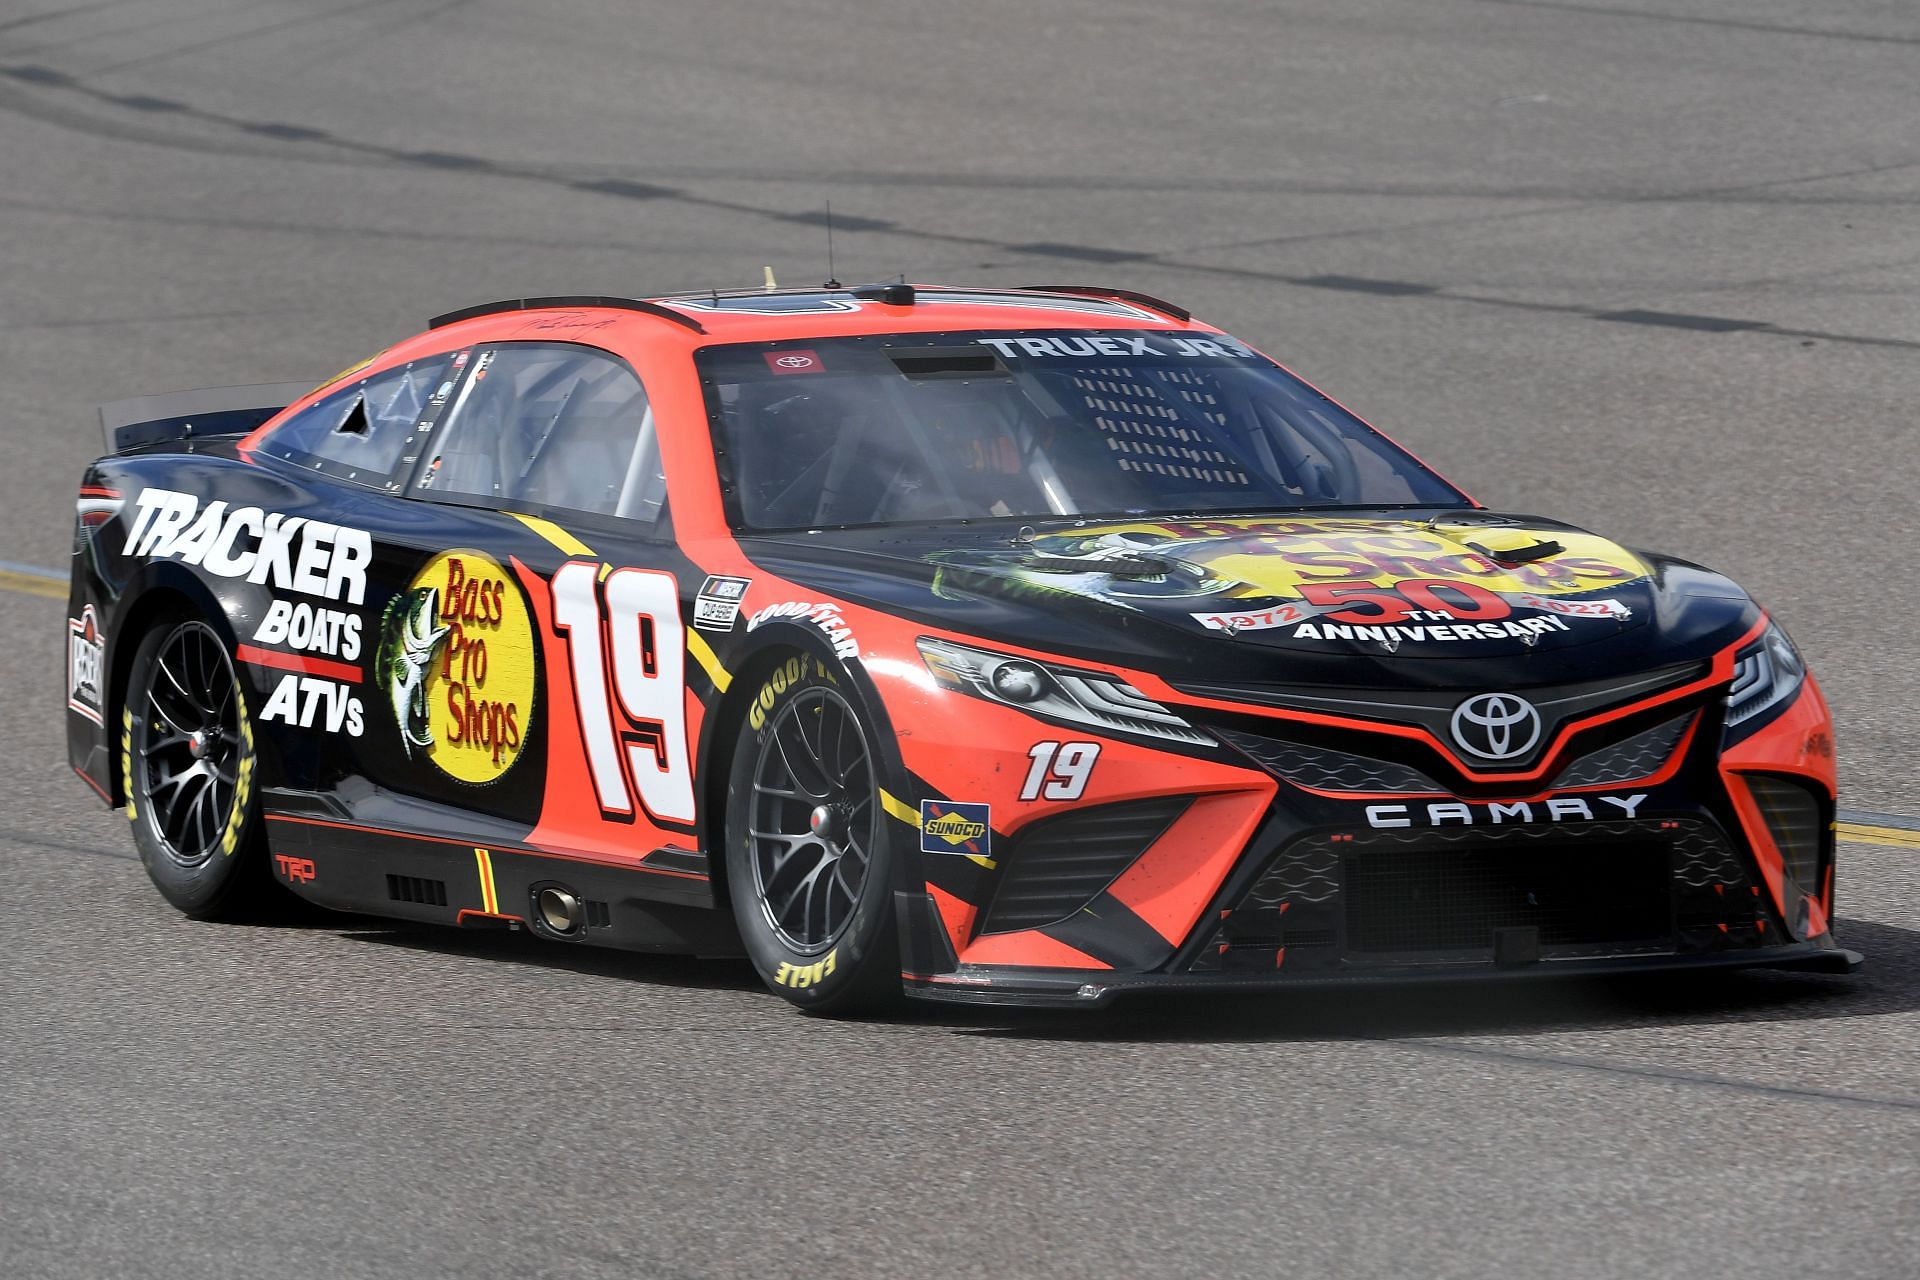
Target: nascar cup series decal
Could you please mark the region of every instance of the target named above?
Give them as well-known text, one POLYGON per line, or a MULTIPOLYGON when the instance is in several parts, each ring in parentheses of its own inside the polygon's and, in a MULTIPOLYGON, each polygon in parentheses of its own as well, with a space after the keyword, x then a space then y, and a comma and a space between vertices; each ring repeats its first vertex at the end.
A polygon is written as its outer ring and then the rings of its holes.
POLYGON ((1536 534, 1515 526, 1321 518, 1233 519, 1116 524, 1042 535, 1021 550, 946 552, 931 556, 949 586, 964 589, 988 574, 1006 586, 1039 594, 1084 596, 1143 611, 1178 612, 1192 624, 1221 633, 1274 632, 1293 641, 1374 641, 1390 649, 1516 639, 1529 647, 1543 637, 1631 620, 1635 610, 1611 592, 1646 579, 1648 568, 1618 545, 1594 535, 1569 531, 1536 534))
POLYGON ((425 756, 437 769, 463 782, 482 784, 501 778, 517 760, 531 725, 535 687, 535 642, 525 603, 504 569, 485 553, 461 549, 437 555, 387 607, 381 621, 374 682, 387 701, 408 756, 425 756))

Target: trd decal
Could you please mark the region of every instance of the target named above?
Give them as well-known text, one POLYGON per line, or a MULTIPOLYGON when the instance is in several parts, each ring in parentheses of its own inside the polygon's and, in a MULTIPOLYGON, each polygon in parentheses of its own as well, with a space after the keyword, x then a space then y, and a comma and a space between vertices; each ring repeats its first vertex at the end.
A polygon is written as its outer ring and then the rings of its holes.
POLYGON ((670 573, 634 568, 615 569, 601 582, 597 562, 571 561, 557 570, 552 579, 553 627, 569 645, 575 697, 588 763, 602 812, 613 818, 633 818, 636 799, 650 816, 690 824, 695 812, 685 716, 685 645, 676 580, 670 573))
POLYGON ((309 858, 298 858, 283 854, 274 854, 273 860, 276 871, 287 880, 303 883, 312 883, 317 877, 317 871, 314 861, 309 858))
POLYGON ((101 676, 104 650, 104 638, 91 605, 86 605, 79 619, 69 619, 67 705, 70 710, 98 724, 104 725, 101 676))
POLYGON ((183 561, 216 575, 354 605, 364 603, 367 569, 372 557, 372 539, 365 531, 246 506, 231 509, 225 500, 216 500, 202 509, 197 496, 151 487, 134 498, 135 513, 122 554, 183 561))
POLYGON ((751 583, 750 579, 742 577, 708 576, 696 597, 693 614, 694 626, 698 629, 730 633, 735 627, 745 595, 751 583))
POLYGON ((407 753, 421 753, 442 772, 463 782, 482 784, 496 781, 515 764, 533 722, 536 660, 532 625, 522 598, 502 567, 483 552, 460 550, 443 553, 430 561, 386 607, 375 666, 376 685, 385 695, 407 753))
POLYGON ((1401 828, 1414 826, 1473 825, 1493 825, 1513 823, 1580 821, 1603 818, 1633 819, 1648 794, 1638 793, 1626 796, 1599 795, 1590 800, 1582 797, 1558 797, 1539 802, 1436 802, 1418 806, 1402 804, 1369 804, 1365 811, 1369 825, 1375 828, 1401 828), (1596 813, 1594 805, 1609 806, 1596 813))
POLYGON ((971 857, 991 857, 991 809, 989 804, 922 800, 920 813, 921 849, 923 853, 954 854, 971 857))
POLYGON ((1100 744, 1092 742, 1060 743, 1048 741, 1035 744, 1028 753, 1031 764, 1022 787, 1019 798, 1024 801, 1040 800, 1071 801, 1080 799, 1084 793, 1101 750, 1100 744))

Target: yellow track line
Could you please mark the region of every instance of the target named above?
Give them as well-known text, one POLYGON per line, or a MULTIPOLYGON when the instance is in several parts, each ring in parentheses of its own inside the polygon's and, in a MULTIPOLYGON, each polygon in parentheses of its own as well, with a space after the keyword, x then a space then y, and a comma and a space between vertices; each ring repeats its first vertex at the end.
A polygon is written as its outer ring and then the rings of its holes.
POLYGON ((62 581, 0 569, 0 589, 54 599, 67 599, 69 592, 68 585, 62 581))
POLYGON ((1844 842, 1865 843, 1920 850, 1920 831, 1908 830, 1841 821, 1835 828, 1838 838, 1844 842))

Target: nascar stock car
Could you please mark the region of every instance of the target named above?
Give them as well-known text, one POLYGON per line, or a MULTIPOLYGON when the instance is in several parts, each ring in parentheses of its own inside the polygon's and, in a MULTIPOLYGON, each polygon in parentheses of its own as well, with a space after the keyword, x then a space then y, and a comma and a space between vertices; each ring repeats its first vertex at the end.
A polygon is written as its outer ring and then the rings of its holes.
POLYGON ((1825 701, 1786 634, 1726 577, 1546 519, 1492 513, 1349 412, 1248 346, 1153 297, 1090 287, 971 290, 896 285, 655 297, 523 299, 460 311, 317 388, 243 388, 146 398, 103 408, 108 454, 89 467, 78 494, 65 696, 73 768, 128 819, 147 872, 170 903, 196 918, 255 913, 286 892, 328 908, 638 951, 747 956, 773 991, 812 1010, 863 1008, 897 996, 1086 1006, 1130 990, 1770 965, 1848 970, 1860 961, 1833 938, 1834 746, 1825 701))

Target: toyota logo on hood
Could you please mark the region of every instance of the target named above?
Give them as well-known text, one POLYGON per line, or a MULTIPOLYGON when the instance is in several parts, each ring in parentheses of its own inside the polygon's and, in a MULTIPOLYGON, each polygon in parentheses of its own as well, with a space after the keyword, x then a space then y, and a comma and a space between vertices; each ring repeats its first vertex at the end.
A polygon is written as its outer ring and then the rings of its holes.
POLYGON ((1451 715, 1450 727, 1454 741, 1468 754, 1484 760, 1508 760, 1525 756, 1537 745, 1542 732, 1542 722, 1538 710, 1529 702, 1513 694, 1489 693, 1474 696, 1460 703, 1451 715))

